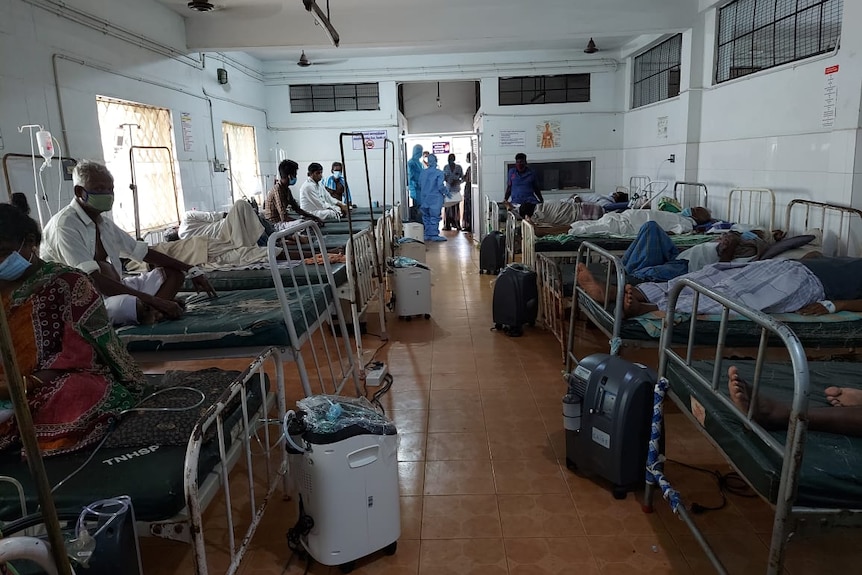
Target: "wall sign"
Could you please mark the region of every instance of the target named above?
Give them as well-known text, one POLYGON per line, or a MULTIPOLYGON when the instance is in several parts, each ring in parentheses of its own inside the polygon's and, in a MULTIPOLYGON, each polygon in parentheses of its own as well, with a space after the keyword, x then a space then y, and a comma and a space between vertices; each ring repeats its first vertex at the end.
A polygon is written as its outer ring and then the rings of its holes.
POLYGON ((668 135, 668 116, 657 117, 657 138, 666 140, 668 135))
POLYGON ((187 112, 180 112, 181 122, 181 129, 183 145, 183 149, 185 152, 189 152, 193 150, 193 143, 194 143, 192 131, 192 125, 191 114, 187 112))
POLYGON ((450 154, 450 142, 446 141, 447 142, 432 142, 432 153, 436 155, 439 154, 450 154))
POLYGON ((555 120, 546 120, 536 126, 537 138, 537 147, 541 149, 547 149, 560 147, 561 143, 561 126, 559 121, 555 120))
POLYGON ((825 68, 826 79, 824 89, 824 97, 821 124, 823 128, 830 128, 834 126, 835 119, 837 115, 837 94, 838 90, 837 77, 837 73, 839 69, 839 65, 835 65, 825 68))
POLYGON ((509 147, 526 148, 526 131, 520 130, 501 130, 499 134, 499 147, 509 147))
POLYGON ((383 149, 385 143, 384 141, 387 136, 387 130, 368 130, 366 131, 362 131, 362 135, 356 134, 352 136, 352 146, 354 150, 360 150, 364 148, 370 150, 379 149, 383 149))

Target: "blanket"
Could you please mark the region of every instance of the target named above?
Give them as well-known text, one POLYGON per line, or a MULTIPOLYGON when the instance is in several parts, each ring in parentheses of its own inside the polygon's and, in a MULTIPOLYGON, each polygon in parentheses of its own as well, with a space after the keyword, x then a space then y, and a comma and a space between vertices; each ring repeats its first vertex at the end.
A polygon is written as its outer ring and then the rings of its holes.
POLYGON ((550 224, 569 224, 576 221, 583 220, 598 220, 604 213, 602 206, 594 203, 579 202, 569 199, 563 200, 547 201, 541 204, 537 205, 534 213, 531 217, 531 221, 535 223, 550 224))
POLYGON ((593 221, 575 221, 570 228, 569 234, 579 236, 594 234, 635 236, 645 222, 654 221, 660 225, 663 230, 669 233, 681 234, 692 232, 694 222, 691 218, 672 213, 654 210, 644 210, 630 210, 620 213, 607 213, 597 220, 593 221))

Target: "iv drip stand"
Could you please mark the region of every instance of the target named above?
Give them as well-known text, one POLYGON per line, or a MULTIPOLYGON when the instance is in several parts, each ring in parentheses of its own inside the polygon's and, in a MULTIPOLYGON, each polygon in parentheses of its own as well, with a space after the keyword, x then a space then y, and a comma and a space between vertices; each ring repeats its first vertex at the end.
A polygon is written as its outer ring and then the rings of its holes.
POLYGON ((18 132, 22 134, 24 129, 29 129, 29 133, 31 146, 31 151, 34 182, 34 188, 36 204, 40 227, 44 228, 45 223, 40 200, 44 200, 47 206, 47 198, 42 198, 40 195, 40 191, 36 166, 35 153, 35 148, 33 138, 33 128, 38 128, 39 132, 43 130, 43 126, 36 124, 18 126, 18 132))

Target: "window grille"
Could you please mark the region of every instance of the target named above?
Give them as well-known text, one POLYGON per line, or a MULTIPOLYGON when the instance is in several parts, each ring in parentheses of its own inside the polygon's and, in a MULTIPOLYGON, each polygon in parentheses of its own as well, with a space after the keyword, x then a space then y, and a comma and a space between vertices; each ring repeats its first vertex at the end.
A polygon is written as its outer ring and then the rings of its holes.
POLYGON ((331 112, 369 110, 379 110, 379 87, 377 83, 363 83, 359 84, 318 84, 290 85, 290 100, 291 112, 296 113, 319 112, 331 112))
POLYGON ((114 178, 115 204, 110 216, 121 229, 131 233, 135 232, 135 212, 139 214, 141 234, 179 221, 179 197, 182 192, 179 179, 175 177, 175 151, 171 114, 168 109, 98 96, 96 98, 104 159, 114 178), (131 188, 132 160, 133 155, 135 179, 138 193, 138 205, 135 207, 131 188))
POLYGON ((542 76, 500 77, 498 86, 499 87, 499 106, 568 103, 581 103, 590 101, 590 74, 568 74, 570 75, 542 76))
POLYGON ((744 76, 752 73, 834 50, 837 45, 841 28, 842 0, 735 0, 719 9, 718 18, 717 51, 715 81, 719 83, 744 76))
POLYGON ((634 58, 634 66, 632 100, 632 107, 635 108, 674 97, 680 94, 680 77, 682 34, 677 34, 634 58))
POLYGON ((233 201, 246 197, 250 198, 262 193, 256 142, 255 131, 253 126, 239 124, 225 121, 221 124, 229 170, 230 186, 233 201))

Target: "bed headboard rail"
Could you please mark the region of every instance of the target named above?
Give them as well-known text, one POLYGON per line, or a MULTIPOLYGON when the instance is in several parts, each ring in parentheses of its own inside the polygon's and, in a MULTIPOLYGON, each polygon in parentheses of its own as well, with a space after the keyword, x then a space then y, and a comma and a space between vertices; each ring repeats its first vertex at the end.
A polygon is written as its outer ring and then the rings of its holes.
POLYGON ((680 204, 683 208, 702 207, 708 208, 708 190, 706 185, 702 183, 696 182, 676 181, 673 187, 673 196, 680 204))
POLYGON ((734 188, 729 191, 726 216, 728 221, 754 226, 767 226, 767 231, 775 230, 775 194, 770 188, 734 188))
POLYGON ((857 256, 862 255, 858 239, 862 233, 862 210, 850 207, 804 199, 794 199, 788 205, 786 209, 784 230, 789 235, 798 235, 815 228, 822 230, 823 238, 823 254, 836 256, 851 255, 857 256))

